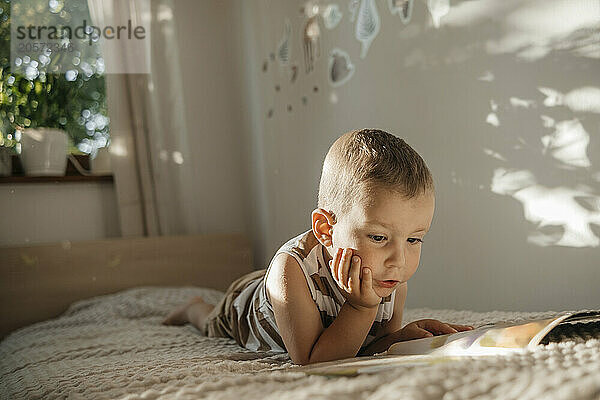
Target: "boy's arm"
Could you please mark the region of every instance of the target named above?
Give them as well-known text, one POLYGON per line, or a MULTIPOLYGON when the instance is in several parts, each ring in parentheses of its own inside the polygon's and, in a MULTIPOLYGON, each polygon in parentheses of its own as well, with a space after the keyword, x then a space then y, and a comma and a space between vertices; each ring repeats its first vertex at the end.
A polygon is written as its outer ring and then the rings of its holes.
POLYGON ((383 326, 383 335, 372 341, 361 353, 361 355, 371 355, 385 351, 394 343, 400 340, 399 333, 402 327, 402 320, 404 307, 407 295, 407 282, 400 284, 395 293, 393 317, 383 326))
POLYGON ((401 330, 401 326, 403 311, 407 294, 407 284, 405 281, 396 291, 393 318, 384 326, 383 335, 369 344, 366 349, 362 351, 360 355, 371 355, 386 351, 393 344, 397 342, 444 334, 449 334, 473 329, 472 326, 449 324, 431 319, 427 319, 415 321, 407 325, 401 330))
POLYGON ((319 312, 311 296, 304 274, 296 260, 291 256, 283 254, 277 256, 272 265, 266 281, 266 288, 272 304, 278 329, 293 363, 303 364, 355 357, 369 331, 377 313, 377 307, 356 307, 346 301, 334 321, 327 329, 323 329, 319 312))

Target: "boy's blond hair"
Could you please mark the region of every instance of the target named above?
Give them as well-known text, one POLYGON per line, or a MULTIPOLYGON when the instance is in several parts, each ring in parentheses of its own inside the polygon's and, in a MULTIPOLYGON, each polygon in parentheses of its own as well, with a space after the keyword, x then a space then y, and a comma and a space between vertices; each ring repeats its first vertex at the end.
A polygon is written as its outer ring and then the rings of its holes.
POLYGON ((324 161, 318 193, 318 207, 331 211, 337 214, 346 214, 355 202, 368 202, 374 190, 383 189, 399 193, 409 199, 434 190, 433 179, 430 171, 421 156, 403 140, 382 130, 370 129, 363 129, 346 133, 335 141, 329 150, 324 161))

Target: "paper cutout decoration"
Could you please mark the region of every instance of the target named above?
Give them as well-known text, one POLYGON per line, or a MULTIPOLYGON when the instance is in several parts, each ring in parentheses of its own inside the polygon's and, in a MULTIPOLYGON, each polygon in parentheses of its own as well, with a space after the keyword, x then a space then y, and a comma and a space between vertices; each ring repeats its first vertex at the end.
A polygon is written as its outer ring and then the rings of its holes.
POLYGON ((404 24, 408 24, 412 18, 412 14, 414 2, 414 0, 388 0, 388 4, 390 11, 392 15, 396 15, 396 14, 400 16, 401 20, 404 24))
POLYGON ((322 15, 325 27, 330 30, 335 28, 338 25, 342 18, 342 12, 337 4, 330 4, 325 7, 322 15))
POLYGON ((309 0, 302 6, 301 11, 307 18, 311 18, 319 13, 320 9, 320 5, 319 4, 320 0, 309 0))
POLYGON ((348 9, 350 13, 350 22, 355 22, 358 10, 360 4, 360 0, 350 0, 350 1, 348 5, 348 9))
POLYGON ((296 81, 298 74, 298 66, 294 64, 295 65, 291 65, 290 70, 290 83, 294 83, 296 81))
POLYGON ((362 43, 361 53, 360 57, 364 59, 372 42, 378 33, 380 28, 380 20, 377 9, 375 4, 375 0, 362 0, 360 6, 357 17, 355 33, 356 38, 362 43))
POLYGON ((314 15, 308 19, 304 28, 303 37, 304 56, 306 72, 309 73, 313 71, 316 59, 320 57, 320 28, 317 20, 318 15, 314 15))
POLYGON ((439 28, 440 24, 441 18, 448 14, 450 10, 450 0, 428 0, 427 5, 433 21, 435 28, 439 28))
POLYGON ((334 87, 340 86, 349 80, 352 76, 355 70, 354 65, 350 61, 349 55, 344 51, 338 48, 334 48, 329 55, 329 83, 334 87))
POLYGON ((289 19, 286 18, 284 22, 284 31, 283 36, 279 44, 277 52, 277 56, 280 66, 286 66, 289 64, 291 48, 290 46, 291 26, 289 19))

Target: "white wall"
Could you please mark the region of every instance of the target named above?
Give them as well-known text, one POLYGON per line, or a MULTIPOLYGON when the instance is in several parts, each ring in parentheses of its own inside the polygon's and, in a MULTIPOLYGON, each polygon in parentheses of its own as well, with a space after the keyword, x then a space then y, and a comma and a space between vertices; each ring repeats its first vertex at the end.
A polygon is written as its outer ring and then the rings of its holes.
MULTIPOLYGON (((344 14, 340 25, 330 32, 321 24, 321 54, 311 75, 303 70, 302 25, 305 20, 298 11, 305 1, 239 0, 198 1, 176 0, 174 9, 184 88, 184 100, 195 179, 189 183, 195 195, 196 232, 245 232, 253 240, 257 267, 266 267, 273 253, 284 241, 310 227, 309 214, 315 206, 321 163, 330 144, 343 132, 360 127, 378 127, 403 137, 424 156, 434 174, 437 188, 437 208, 434 224, 424 247, 421 267, 409 285, 408 305, 480 310, 502 309, 539 310, 596 307, 600 306, 598 262, 600 229, 599 114, 600 54, 592 33, 597 31, 600 7, 594 0, 451 0, 452 8, 439 29, 433 28, 425 0, 415 0, 413 20, 406 26, 388 11, 386 0, 375 0, 382 26, 365 59, 360 59, 360 44, 354 37, 354 24, 349 21, 348 2, 338 2, 344 14), (328 54, 335 46, 347 51, 357 70, 350 81, 337 89, 327 83, 328 54), (296 83, 289 82, 290 69, 269 61, 265 74, 261 66, 277 49, 287 16, 292 24, 291 61, 300 68, 296 83), (543 87, 571 95, 548 97, 539 90, 543 87)), ((119 235, 114 189, 104 184, 44 185, 0 185, 3 216, 0 245, 26 242, 92 239, 119 235)))
POLYGON ((120 236, 120 231, 115 193, 113 184, 109 182, 70 183, 0 184, 0 210, 2 210, 2 219, 0 233, 0 246, 19 245, 65 241, 80 241, 102 239, 120 236))
POLYGON ((252 152, 247 164, 255 191, 250 202, 261 204, 254 209, 262 228, 250 227, 263 234, 253 236, 259 256, 257 265, 266 265, 274 251, 286 240, 311 226, 309 216, 315 205, 322 159, 333 140, 347 130, 364 127, 382 128, 404 138, 424 156, 434 174, 437 188, 437 208, 434 224, 424 246, 421 267, 409 285, 408 305, 480 310, 538 310, 598 307, 600 303, 599 247, 600 227, 600 157, 598 91, 600 85, 598 48, 590 35, 600 16, 600 5, 592 0, 454 1, 439 30, 434 28, 425 2, 416 0, 412 21, 406 26, 389 12, 386 1, 376 1, 382 26, 365 59, 360 59, 360 44, 355 38, 346 2, 338 2, 344 14, 341 24, 330 32, 322 26, 321 55, 314 72, 308 75, 302 70, 303 58, 300 35, 304 19, 299 13, 302 1, 257 1, 236 3, 244 16, 242 39, 248 50, 242 67, 247 72, 245 100, 255 116, 241 133, 251 137, 252 152), (292 61, 302 69, 296 83, 289 82, 289 69, 270 62, 267 73, 261 71, 262 64, 279 45, 286 16, 292 23, 292 61), (353 78, 340 88, 331 88, 327 82, 328 53, 336 46, 348 52, 356 68, 353 78), (587 99, 568 97, 556 107, 540 90, 543 86, 564 93, 588 86, 587 99), (502 169, 516 173, 501 175, 502 169), (272 107, 273 118, 266 117, 272 107))
POLYGON ((178 41, 187 127, 189 131, 188 141, 192 158, 194 179, 189 184, 193 193, 196 221, 194 221, 195 233, 246 232, 247 223, 245 173, 243 166, 244 148, 240 144, 246 131, 242 129, 243 107, 239 78, 242 73, 239 60, 241 56, 236 47, 239 35, 231 23, 233 4, 229 1, 176 0, 174 4, 174 17, 178 41))

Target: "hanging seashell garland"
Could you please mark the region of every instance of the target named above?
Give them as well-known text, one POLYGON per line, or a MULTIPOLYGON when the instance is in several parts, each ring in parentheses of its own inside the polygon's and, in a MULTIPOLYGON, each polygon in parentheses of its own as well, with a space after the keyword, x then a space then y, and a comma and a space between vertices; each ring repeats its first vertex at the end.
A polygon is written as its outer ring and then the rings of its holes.
POLYGON ((289 63, 291 55, 290 37, 291 35, 291 25, 290 20, 286 18, 284 22, 284 33, 282 38, 279 44, 277 52, 277 58, 281 66, 287 66, 289 63))
POLYGON ((320 58, 320 29, 318 21, 318 14, 315 14, 307 20, 303 33, 303 42, 305 66, 306 72, 309 73, 313 71, 316 59, 320 58))
POLYGON ((374 0, 362 0, 358 12, 355 33, 356 38, 362 43, 361 53, 360 57, 364 59, 366 56, 372 42, 378 34, 380 27, 380 18, 374 0))
POLYGON ((427 4, 435 29, 440 27, 441 18, 448 14, 450 10, 450 0, 428 0, 427 4))
POLYGON ((294 64, 295 65, 291 65, 289 74, 290 78, 290 83, 294 83, 296 80, 298 76, 298 66, 294 64))
POLYGON ((360 4, 360 0, 350 0, 349 4, 348 5, 348 9, 350 13, 350 22, 355 22, 358 11, 359 6, 360 4))
POLYGON ((414 0, 388 0, 388 4, 390 11, 392 15, 399 15, 401 20, 404 24, 408 24, 412 17, 412 13, 414 2, 414 0))
POLYGON ((323 19, 325 27, 330 30, 335 28, 339 24, 341 20, 343 15, 338 5, 336 4, 328 4, 325 8, 322 14, 323 19))
MULTIPOLYGON (((321 23, 328 30, 333 30, 340 24, 346 11, 342 12, 340 4, 347 6, 348 19, 354 27, 355 38, 361 43, 360 58, 364 59, 381 28, 381 21, 376 1, 386 1, 391 14, 399 16, 404 25, 409 24, 412 18, 415 0, 349 0, 338 4, 331 2, 324 4, 325 0, 306 0, 300 11, 304 18, 304 24, 300 34, 302 43, 305 72, 308 74, 315 70, 316 64, 321 54, 321 23)), ((280 84, 294 84, 300 77, 302 65, 297 59, 292 59, 293 40, 298 40, 292 38, 292 24, 287 17, 283 25, 283 33, 274 52, 269 53, 267 58, 263 61, 262 70, 265 74, 270 69, 269 64, 277 60, 285 72, 284 77, 286 81, 274 84, 275 92, 279 93, 283 92, 280 84)), ((328 54, 328 81, 331 87, 339 87, 351 79, 355 71, 355 66, 347 52, 339 48, 333 48, 328 54)), ((427 5, 434 27, 439 28, 443 17, 450 12, 450 0, 423 0, 427 5)), ((338 103, 338 94, 332 90, 329 94, 329 101, 333 104, 338 103)), ((498 124, 496 115, 493 113, 488 116, 488 123, 498 124)), ((301 99, 301 104, 306 106, 310 98, 305 94, 301 99)), ((294 111, 292 103, 288 103, 284 109, 290 113, 294 111)), ((271 107, 267 113, 267 118, 273 118, 275 109, 271 107)), ((320 88, 315 85, 312 89, 313 95, 320 93, 320 88)), ((486 76, 479 79, 484 80, 494 79, 486 76)))
POLYGON ((353 75, 355 68, 351 62, 348 53, 338 48, 334 48, 329 55, 329 83, 334 87, 340 86, 349 80, 353 75))

